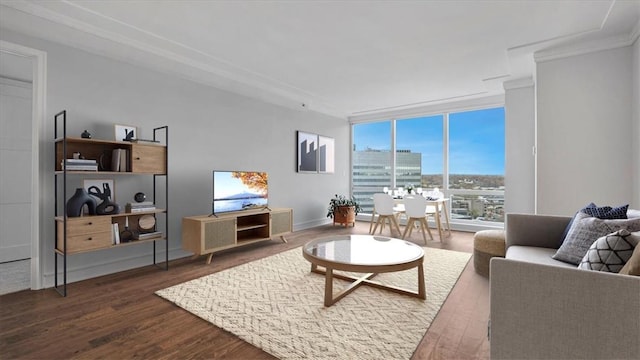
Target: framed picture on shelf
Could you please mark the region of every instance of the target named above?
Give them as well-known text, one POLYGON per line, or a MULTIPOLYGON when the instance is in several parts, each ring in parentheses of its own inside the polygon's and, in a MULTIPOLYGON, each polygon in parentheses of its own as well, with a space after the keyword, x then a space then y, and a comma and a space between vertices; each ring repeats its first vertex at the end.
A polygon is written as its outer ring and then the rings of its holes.
POLYGON ((332 138, 319 135, 318 138, 318 172, 321 173, 333 174, 335 171, 335 140, 332 138))
POLYGON ((131 141, 137 138, 137 127, 128 125, 123 125, 116 124, 114 127, 115 141, 131 141))
POLYGON ((102 200, 100 196, 108 195, 111 201, 115 202, 115 184, 113 179, 83 179, 83 187, 85 191, 95 199, 97 204, 101 204, 102 200))

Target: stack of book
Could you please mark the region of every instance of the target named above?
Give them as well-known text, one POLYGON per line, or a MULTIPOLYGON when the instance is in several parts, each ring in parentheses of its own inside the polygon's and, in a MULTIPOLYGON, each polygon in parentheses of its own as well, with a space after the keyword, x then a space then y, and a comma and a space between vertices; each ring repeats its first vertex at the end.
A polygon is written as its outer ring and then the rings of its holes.
POLYGON ((131 171, 130 157, 129 150, 125 149, 113 149, 112 154, 112 164, 111 171, 118 172, 124 172, 131 171))
POLYGON ((143 233, 139 233, 136 238, 139 240, 144 240, 154 238, 161 238, 163 233, 159 231, 154 231, 156 232, 143 233))
POLYGON ((125 211, 128 213, 134 213, 139 212, 152 211, 156 209, 155 204, 152 202, 139 202, 137 203, 127 203, 125 207, 125 211))
POLYGON ((61 164, 63 170, 72 171, 98 171, 98 165, 96 160, 84 159, 65 159, 61 164))

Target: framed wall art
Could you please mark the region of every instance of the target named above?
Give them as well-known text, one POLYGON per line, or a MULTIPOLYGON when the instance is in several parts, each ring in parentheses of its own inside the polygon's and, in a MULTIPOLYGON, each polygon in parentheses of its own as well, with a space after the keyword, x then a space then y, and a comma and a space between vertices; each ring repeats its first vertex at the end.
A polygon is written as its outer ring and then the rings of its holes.
POLYGON ((335 171, 335 142, 334 138, 324 136, 312 133, 297 131, 297 172, 308 173, 320 173, 333 174, 335 171))
POLYGON ((302 172, 317 173, 318 169, 317 163, 318 159, 318 135, 301 131, 297 131, 297 171, 302 172))
POLYGON ((318 138, 318 172, 331 174, 335 172, 335 140, 332 138, 319 135, 318 138))
POLYGON ((137 138, 137 127, 128 125, 123 125, 116 124, 114 127, 115 141, 131 141, 137 138))

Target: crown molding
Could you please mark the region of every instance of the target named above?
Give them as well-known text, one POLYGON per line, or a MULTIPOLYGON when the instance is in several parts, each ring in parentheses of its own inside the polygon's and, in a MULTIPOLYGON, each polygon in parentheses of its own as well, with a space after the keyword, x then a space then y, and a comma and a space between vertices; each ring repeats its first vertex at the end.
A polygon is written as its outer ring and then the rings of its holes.
POLYGON ((512 90, 522 88, 530 87, 534 86, 534 83, 533 78, 529 77, 524 77, 503 82, 504 91, 505 90, 512 90))
MULTIPOLYGON (((161 58, 166 61, 181 64, 183 67, 151 66, 155 71, 175 75, 185 79, 270 103, 294 109, 310 110, 336 117, 346 119, 346 112, 339 110, 314 94, 289 84, 284 83, 230 63, 222 59, 155 34, 143 31, 133 26, 90 11, 76 4, 64 2, 62 4, 71 6, 92 16, 96 16, 118 29, 140 33, 152 41, 140 41, 126 35, 124 31, 112 31, 62 14, 33 2, 22 0, 3 2, 0 6, 48 21, 58 25, 82 32, 128 49, 134 49, 143 53, 161 58), (185 55, 153 44, 152 42, 167 44, 174 48, 185 51, 185 55)), ((134 57, 119 56, 105 53, 79 43, 70 44, 66 45, 135 65, 149 68, 149 64, 134 57)))
POLYGON ((552 49, 538 51, 534 53, 534 61, 537 63, 555 60, 580 55, 630 46, 634 43, 635 39, 633 39, 632 34, 627 34, 600 39, 592 41, 578 43, 552 49))
POLYGON ((356 123, 403 118, 407 118, 419 116, 426 116, 436 114, 441 114, 447 112, 473 110, 477 109, 504 106, 504 94, 492 95, 484 93, 473 94, 445 99, 434 100, 429 102, 419 103, 422 105, 405 108, 396 108, 398 107, 389 108, 379 111, 363 112, 347 117, 350 123, 356 123))

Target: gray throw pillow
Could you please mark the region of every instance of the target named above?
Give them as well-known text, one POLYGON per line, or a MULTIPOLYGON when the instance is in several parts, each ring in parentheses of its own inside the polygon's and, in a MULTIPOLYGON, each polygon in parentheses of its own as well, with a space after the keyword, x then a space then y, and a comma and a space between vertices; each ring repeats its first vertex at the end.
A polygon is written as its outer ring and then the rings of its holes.
POLYGON ((578 213, 573 222, 565 240, 557 251, 552 257, 553 259, 577 265, 579 264, 593 243, 599 238, 625 228, 628 232, 640 231, 640 218, 619 220, 606 220, 595 218, 583 213, 578 213))
POLYGON ((607 272, 618 273, 632 256, 635 248, 640 240, 640 232, 631 233, 623 229, 599 238, 591 246, 577 268, 588 270, 603 271, 607 272))

